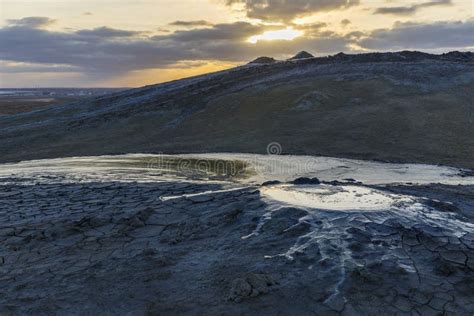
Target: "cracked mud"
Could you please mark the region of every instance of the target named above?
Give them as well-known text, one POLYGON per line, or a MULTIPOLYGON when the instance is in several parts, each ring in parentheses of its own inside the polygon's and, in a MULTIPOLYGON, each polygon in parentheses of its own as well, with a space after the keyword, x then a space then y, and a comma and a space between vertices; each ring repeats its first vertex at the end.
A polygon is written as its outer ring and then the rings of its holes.
POLYGON ((276 182, 267 186, 233 181, 206 181, 166 177, 161 174, 126 176, 122 173, 96 174, 57 172, 41 173, 11 170, 10 174, 3 172, 0 181, 0 314, 89 314, 107 311, 116 314, 237 314, 258 312, 264 314, 286 313, 335 315, 380 314, 434 315, 439 314, 465 315, 474 313, 474 185, 426 184, 416 186, 405 184, 366 185, 353 183, 298 185, 276 182), (301 201, 299 194, 312 195, 302 206, 281 193, 291 191, 289 196, 301 201), (322 207, 321 202, 339 203, 337 209, 322 207), (371 192, 377 193, 371 201, 371 192), (371 207, 360 208, 361 203, 371 207))

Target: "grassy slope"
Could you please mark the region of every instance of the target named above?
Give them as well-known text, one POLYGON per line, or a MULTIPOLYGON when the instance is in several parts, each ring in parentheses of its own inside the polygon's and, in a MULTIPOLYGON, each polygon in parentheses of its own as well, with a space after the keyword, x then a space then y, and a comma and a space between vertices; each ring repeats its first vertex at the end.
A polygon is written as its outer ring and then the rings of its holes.
MULTIPOLYGON (((442 164, 474 168, 474 104, 473 82, 441 85, 434 89, 424 89, 412 84, 399 84, 388 75, 342 79, 338 76, 297 75, 261 84, 254 84, 255 80, 279 72, 270 68, 249 74, 227 75, 195 85, 137 102, 132 108, 124 110, 111 110, 105 114, 95 114, 85 119, 70 118, 72 112, 84 113, 126 99, 122 96, 102 99, 84 109, 67 108, 60 112, 46 112, 32 116, 13 117, 5 122, 9 128, 32 122, 44 120, 51 116, 63 116, 61 120, 43 125, 5 131, 0 136, 1 161, 79 155, 111 154, 133 152, 204 152, 223 151, 264 153, 269 142, 280 142, 285 153, 335 156, 396 161, 442 164), (236 88, 236 80, 248 85, 236 88), (213 90, 206 87, 215 85, 213 90)), ((457 69, 455 74, 443 73, 440 78, 455 76, 460 73, 457 69)), ((139 90, 136 95, 146 95, 149 90, 139 90)))
MULTIPOLYGON (((395 87, 388 81, 373 80, 350 82, 333 82, 313 80, 302 85, 289 83, 265 89, 253 89, 219 98, 209 104, 208 109, 190 118, 186 123, 186 128, 199 131, 214 144, 219 144, 223 147, 262 152, 270 142, 280 142, 285 153, 313 154, 354 157, 361 158, 450 164, 474 168, 474 133, 472 101, 474 94, 471 86, 457 87, 458 91, 463 90, 462 97, 447 90, 425 93, 415 92, 408 88, 395 87), (313 107, 299 109, 298 104, 315 90, 321 97, 313 98, 313 107)), ((185 136, 186 131, 180 131, 185 136)))

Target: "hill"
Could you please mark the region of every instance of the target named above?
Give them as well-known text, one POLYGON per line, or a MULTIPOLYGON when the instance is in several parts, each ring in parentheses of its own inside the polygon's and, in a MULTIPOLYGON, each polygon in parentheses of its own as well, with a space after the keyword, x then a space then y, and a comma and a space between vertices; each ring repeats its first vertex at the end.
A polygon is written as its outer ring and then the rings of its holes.
POLYGON ((313 58, 264 64, 251 64, 216 73, 120 92, 86 101, 0 118, 0 162, 69 156, 112 154, 140 152, 144 153, 235 152, 265 153, 268 143, 279 142, 285 154, 301 154, 440 164, 474 168, 474 54, 457 52, 440 55, 434 55, 418 52, 396 52, 353 55, 341 54, 320 58, 313 58))
POLYGON ((296 60, 309 58, 313 58, 315 57, 311 54, 305 51, 302 51, 300 52, 291 58, 287 60, 296 60))

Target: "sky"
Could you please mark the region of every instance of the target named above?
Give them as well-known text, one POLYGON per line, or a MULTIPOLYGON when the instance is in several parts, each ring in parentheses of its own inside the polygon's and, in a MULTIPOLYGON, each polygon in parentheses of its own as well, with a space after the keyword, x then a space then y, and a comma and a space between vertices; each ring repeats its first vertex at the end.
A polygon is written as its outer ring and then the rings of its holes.
POLYGON ((271 56, 278 59, 288 58, 305 49, 317 57, 341 52, 354 53, 377 51, 416 50, 439 53, 455 50, 465 51, 474 50, 474 0, 0 0, 0 88, 23 87, 137 87, 230 68, 246 63, 260 56, 271 56))

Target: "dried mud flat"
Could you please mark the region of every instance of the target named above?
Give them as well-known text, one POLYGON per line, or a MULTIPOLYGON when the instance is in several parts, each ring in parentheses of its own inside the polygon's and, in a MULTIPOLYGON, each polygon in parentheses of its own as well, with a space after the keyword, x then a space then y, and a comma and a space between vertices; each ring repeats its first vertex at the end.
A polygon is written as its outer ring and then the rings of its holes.
MULTIPOLYGON (((442 314, 465 315, 474 313, 474 180, 464 174, 433 178, 435 184, 381 183, 362 184, 335 169, 319 170, 324 176, 321 184, 315 179, 287 179, 282 183, 274 182, 261 185, 261 181, 214 177, 207 178, 167 173, 147 165, 111 165, 82 169, 78 160, 73 169, 67 160, 58 160, 0 166, 0 314, 213 314, 235 315, 252 313, 269 314, 331 315, 386 314, 429 315, 442 314)), ((388 169, 400 174, 400 169, 387 165, 388 169)))

